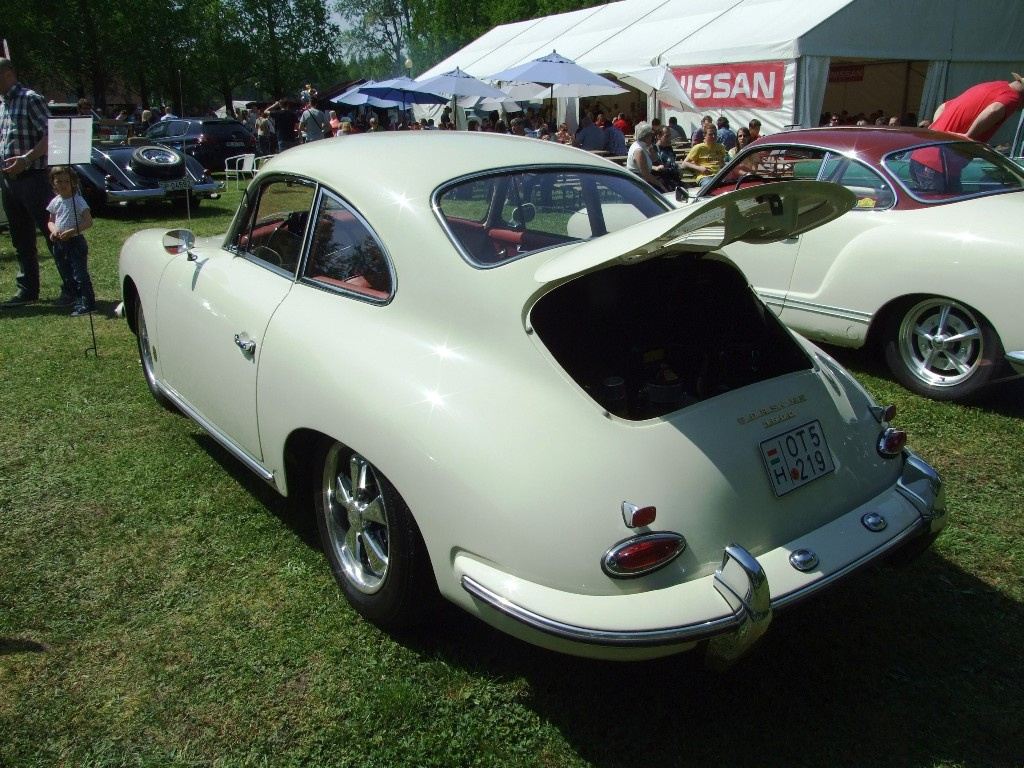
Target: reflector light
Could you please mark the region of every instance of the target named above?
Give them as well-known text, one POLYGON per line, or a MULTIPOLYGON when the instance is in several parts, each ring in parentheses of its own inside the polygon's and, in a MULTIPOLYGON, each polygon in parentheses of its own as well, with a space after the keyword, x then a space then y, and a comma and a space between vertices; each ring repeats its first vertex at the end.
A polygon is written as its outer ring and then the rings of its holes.
POLYGON ((878 447, 878 451, 881 456, 885 458, 892 458, 900 454, 906 443, 907 436, 903 430, 892 428, 888 428, 879 436, 878 447))
POLYGON ((896 413, 896 404, 889 404, 891 405, 884 406, 882 410, 882 417, 881 417, 884 422, 891 423, 895 419, 896 413))
POLYGON ((656 518, 656 508, 652 506, 638 507, 628 502, 622 502, 622 512, 624 521, 627 527, 632 528, 643 527, 648 526, 654 522, 656 518))
POLYGON ((650 573, 668 564, 684 551, 686 544, 685 539, 679 534, 671 532, 659 532, 631 538, 618 543, 606 552, 602 559, 602 569, 610 576, 620 578, 634 577, 650 573))

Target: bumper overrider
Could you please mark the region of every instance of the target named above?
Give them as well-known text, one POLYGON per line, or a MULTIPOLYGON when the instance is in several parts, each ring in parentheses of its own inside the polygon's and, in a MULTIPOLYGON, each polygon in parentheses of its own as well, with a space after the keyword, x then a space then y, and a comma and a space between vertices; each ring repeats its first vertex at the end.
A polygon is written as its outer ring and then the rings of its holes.
POLYGON ((774 611, 789 606, 827 587, 859 568, 900 550, 915 554, 927 548, 947 523, 944 487, 936 471, 910 450, 904 450, 902 474, 895 486, 838 519, 794 541, 756 557, 737 542, 724 548, 721 566, 713 574, 666 589, 626 595, 603 596, 570 594, 521 580, 465 555, 457 556, 454 563, 464 589, 472 596, 481 617, 511 634, 552 649, 599 658, 642 659, 683 651, 705 641, 707 665, 724 669, 750 649, 769 626, 774 611), (658 618, 685 614, 686 619, 658 627, 658 618))

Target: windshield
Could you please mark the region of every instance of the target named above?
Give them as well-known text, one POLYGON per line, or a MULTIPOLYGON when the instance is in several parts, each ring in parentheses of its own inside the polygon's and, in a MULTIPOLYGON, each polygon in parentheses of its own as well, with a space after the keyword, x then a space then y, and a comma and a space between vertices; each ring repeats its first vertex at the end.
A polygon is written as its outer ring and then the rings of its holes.
POLYGON ((497 266, 543 249, 600 236, 621 229, 670 210, 668 203, 649 187, 631 176, 575 168, 531 170, 517 169, 459 181, 440 189, 435 198, 435 208, 450 237, 468 261, 483 268, 497 266))
POLYGON ((963 199, 1024 189, 1024 169, 1009 161, 985 144, 974 142, 958 142, 927 146, 890 154, 882 160, 885 166, 913 198, 926 203, 945 203, 963 199))
POLYGON ((821 148, 791 145, 769 146, 745 153, 709 185, 705 194, 713 195, 752 185, 785 180, 817 180, 840 184, 856 195, 856 209, 885 209, 893 206, 896 201, 891 185, 877 170, 853 155, 840 153, 821 148))

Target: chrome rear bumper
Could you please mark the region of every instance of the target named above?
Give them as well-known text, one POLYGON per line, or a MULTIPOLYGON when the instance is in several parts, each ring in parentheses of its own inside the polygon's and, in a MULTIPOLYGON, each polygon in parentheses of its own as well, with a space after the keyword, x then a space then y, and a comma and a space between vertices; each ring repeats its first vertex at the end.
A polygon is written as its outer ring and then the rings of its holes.
POLYGON ((715 572, 711 582, 721 598, 723 613, 684 625, 653 629, 631 630, 612 630, 573 625, 535 612, 504 597, 468 575, 461 576, 462 587, 480 602, 530 628, 564 641, 617 648, 637 648, 690 644, 708 639, 706 661, 713 668, 725 668, 749 650, 763 634, 770 624, 774 611, 793 604, 818 592, 863 566, 909 545, 925 549, 946 524, 946 503, 941 478, 929 465, 910 451, 905 449, 903 471, 895 490, 917 510, 918 517, 912 524, 854 561, 797 589, 772 599, 768 575, 760 561, 741 545, 733 543, 725 548, 721 565, 715 572))

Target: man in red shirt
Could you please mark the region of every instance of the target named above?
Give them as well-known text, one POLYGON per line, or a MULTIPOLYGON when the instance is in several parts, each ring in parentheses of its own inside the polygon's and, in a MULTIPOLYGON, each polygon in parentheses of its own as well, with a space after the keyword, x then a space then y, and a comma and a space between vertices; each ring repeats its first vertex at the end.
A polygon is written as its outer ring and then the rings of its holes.
POLYGON ((988 142, 1007 118, 1024 106, 1024 80, 1019 73, 1012 73, 1014 79, 1009 82, 997 81, 982 83, 970 88, 960 95, 940 105, 934 115, 932 123, 929 127, 933 130, 959 133, 977 141, 988 142))
POLYGON ((625 134, 632 132, 632 126, 626 118, 624 113, 619 113, 613 123, 617 128, 625 134))

